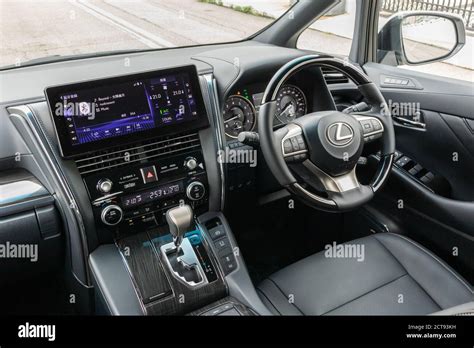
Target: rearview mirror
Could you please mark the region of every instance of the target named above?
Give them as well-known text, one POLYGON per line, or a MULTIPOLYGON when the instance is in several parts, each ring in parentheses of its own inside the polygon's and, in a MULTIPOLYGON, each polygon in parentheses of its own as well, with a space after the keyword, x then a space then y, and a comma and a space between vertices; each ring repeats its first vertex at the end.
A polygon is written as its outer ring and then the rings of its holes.
POLYGON ((444 60, 456 54, 464 45, 466 41, 466 36, 464 23, 461 17, 457 15, 442 12, 430 11, 410 11, 397 13, 389 19, 378 34, 378 62, 395 66, 400 65, 419 65, 444 60))

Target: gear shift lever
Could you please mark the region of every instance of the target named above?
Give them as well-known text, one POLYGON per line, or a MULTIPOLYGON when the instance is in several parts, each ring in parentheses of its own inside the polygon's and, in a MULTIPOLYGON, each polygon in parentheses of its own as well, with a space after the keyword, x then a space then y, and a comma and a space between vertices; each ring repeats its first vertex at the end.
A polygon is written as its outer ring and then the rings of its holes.
POLYGON ((173 237, 174 244, 179 252, 180 246, 183 240, 184 235, 189 229, 192 223, 193 216, 193 212, 192 208, 188 205, 181 205, 181 206, 170 209, 166 212, 166 220, 169 226, 170 232, 173 237))

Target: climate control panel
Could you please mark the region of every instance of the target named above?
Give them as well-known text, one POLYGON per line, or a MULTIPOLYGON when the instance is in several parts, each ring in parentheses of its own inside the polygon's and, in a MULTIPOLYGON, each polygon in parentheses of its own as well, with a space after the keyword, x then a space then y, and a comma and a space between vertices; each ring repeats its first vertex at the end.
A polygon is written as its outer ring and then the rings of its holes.
POLYGON ((208 182, 203 157, 201 151, 192 151, 183 154, 173 155, 144 163, 119 166, 109 170, 96 173, 82 177, 88 190, 96 221, 102 226, 111 229, 129 230, 163 224, 166 211, 172 207, 181 204, 190 204, 197 214, 202 213, 208 209, 208 182))

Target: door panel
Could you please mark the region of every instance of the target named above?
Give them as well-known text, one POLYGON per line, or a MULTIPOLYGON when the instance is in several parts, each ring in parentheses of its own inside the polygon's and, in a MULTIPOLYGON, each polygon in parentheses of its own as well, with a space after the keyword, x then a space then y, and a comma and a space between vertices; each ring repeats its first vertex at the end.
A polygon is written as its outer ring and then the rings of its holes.
POLYGON ((364 66, 365 71, 380 88, 388 104, 395 107, 403 103, 415 103, 419 108, 420 114, 416 120, 425 125, 423 129, 406 123, 395 122, 396 140, 397 150, 407 156, 427 171, 432 172, 439 181, 445 185, 443 190, 431 189, 412 176, 409 172, 398 167, 394 168, 388 183, 373 205, 401 221, 403 231, 429 248, 448 262, 472 282, 474 281, 474 202, 474 128, 470 128, 474 123, 474 93, 473 84, 374 63, 369 63, 364 66), (387 75, 410 79, 417 86, 412 88, 383 87, 383 77, 387 75))

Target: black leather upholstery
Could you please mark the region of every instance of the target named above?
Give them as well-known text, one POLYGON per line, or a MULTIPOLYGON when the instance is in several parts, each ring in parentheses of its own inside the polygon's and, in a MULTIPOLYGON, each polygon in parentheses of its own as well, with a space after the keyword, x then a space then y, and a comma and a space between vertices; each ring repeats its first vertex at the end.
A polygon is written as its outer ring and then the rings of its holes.
POLYGON ((261 283, 258 288, 259 294, 264 302, 273 313, 285 315, 422 315, 432 313, 474 300, 473 289, 461 276, 456 273, 445 263, 426 249, 404 236, 391 233, 380 233, 349 242, 345 245, 359 245, 364 248, 364 259, 326 257, 323 251, 295 263, 275 273, 261 283))

